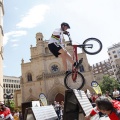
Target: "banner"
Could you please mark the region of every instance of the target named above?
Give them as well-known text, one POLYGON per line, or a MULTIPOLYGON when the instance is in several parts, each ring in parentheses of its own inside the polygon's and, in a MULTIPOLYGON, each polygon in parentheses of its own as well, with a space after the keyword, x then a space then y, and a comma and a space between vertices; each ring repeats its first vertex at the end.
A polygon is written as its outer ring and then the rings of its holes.
POLYGON ((41 106, 47 106, 47 100, 45 95, 43 94, 45 93, 41 93, 39 96, 41 106))
POLYGON ((101 89, 99 85, 96 81, 92 81, 91 84, 92 87, 96 93, 97 94, 102 94, 102 93, 101 89))

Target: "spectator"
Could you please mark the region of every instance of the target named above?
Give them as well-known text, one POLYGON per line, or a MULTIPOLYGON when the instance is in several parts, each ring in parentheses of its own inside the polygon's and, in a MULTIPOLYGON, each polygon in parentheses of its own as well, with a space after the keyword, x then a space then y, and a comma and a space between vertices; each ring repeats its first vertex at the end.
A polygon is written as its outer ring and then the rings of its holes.
POLYGON ((19 120, 23 120, 22 112, 20 110, 19 115, 19 120))
POLYGON ((92 101, 91 96, 92 96, 89 90, 87 89, 85 92, 86 95, 91 103, 92 103, 92 101))
POLYGON ((59 106, 58 102, 54 101, 54 105, 53 105, 55 110, 58 117, 58 120, 60 119, 60 104, 59 106))
POLYGON ((113 93, 113 97, 115 100, 119 100, 120 102, 120 93, 119 92, 115 87, 113 93))
POLYGON ((64 108, 64 103, 65 102, 61 101, 61 104, 60 109, 61 107, 60 112, 61 118, 63 118, 64 108))
POLYGON ((61 115, 60 114, 60 106, 59 102, 57 102, 56 107, 57 111, 56 112, 58 116, 58 119, 60 120, 61 115))
POLYGON ((112 99, 109 93, 109 90, 108 92, 107 90, 105 95, 108 99, 109 100, 111 101, 112 99))
POLYGON ((5 120, 14 120, 10 110, 9 108, 5 106, 3 102, 0 102, 0 118, 3 118, 5 120))
POLYGON ((109 115, 107 116, 111 119, 109 120, 120 120, 120 102, 118 101, 110 101, 105 97, 99 97, 98 99, 97 97, 96 103, 96 107, 93 109, 92 110, 89 115, 85 117, 87 119, 85 120, 90 120, 90 118, 99 112, 102 112, 104 114, 109 115))
POLYGON ((95 101, 97 97, 95 93, 93 91, 92 97, 91 95, 92 103, 95 103, 95 101))
POLYGON ((19 120, 19 111, 17 110, 16 109, 13 117, 14 117, 14 120, 19 120))

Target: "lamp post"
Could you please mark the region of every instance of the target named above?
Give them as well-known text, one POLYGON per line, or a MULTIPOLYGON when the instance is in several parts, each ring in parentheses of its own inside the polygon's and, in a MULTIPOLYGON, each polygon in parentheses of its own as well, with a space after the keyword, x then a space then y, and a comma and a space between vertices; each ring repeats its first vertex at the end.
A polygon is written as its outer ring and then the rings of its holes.
POLYGON ((10 99, 14 98, 13 97, 13 96, 12 92, 11 94, 9 90, 8 92, 4 94, 4 99, 7 99, 8 103, 8 107, 10 108, 10 99))

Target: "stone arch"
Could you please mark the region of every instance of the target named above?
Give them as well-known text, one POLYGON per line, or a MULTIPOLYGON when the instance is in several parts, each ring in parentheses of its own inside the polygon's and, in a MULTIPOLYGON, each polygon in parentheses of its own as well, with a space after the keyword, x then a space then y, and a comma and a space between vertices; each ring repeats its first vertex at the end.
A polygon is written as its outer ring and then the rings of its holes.
POLYGON ((49 90, 47 99, 48 99, 49 104, 53 103, 55 99, 56 95, 60 93, 60 94, 65 95, 65 87, 63 85, 59 84, 57 85, 56 85, 52 88, 50 89, 52 90, 49 90))
POLYGON ((60 93, 58 93, 55 97, 55 101, 59 102, 61 104, 62 101, 64 101, 64 95, 60 93))
POLYGON ((31 71, 27 71, 25 75, 26 81, 27 82, 33 81, 33 72, 31 71))
POLYGON ((28 82, 32 81, 32 75, 33 74, 29 73, 27 75, 27 80, 28 82))
POLYGON ((26 100, 26 102, 35 101, 39 99, 37 98, 32 95, 30 95, 26 100))

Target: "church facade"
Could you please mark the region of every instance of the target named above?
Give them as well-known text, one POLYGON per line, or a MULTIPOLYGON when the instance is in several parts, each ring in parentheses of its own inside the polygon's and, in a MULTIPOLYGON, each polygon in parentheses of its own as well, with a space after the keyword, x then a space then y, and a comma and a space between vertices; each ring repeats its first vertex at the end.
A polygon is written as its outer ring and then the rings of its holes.
MULTIPOLYGON (((42 93, 45 95, 49 104, 53 103, 55 100, 60 102, 64 100, 64 96, 65 92, 66 89, 64 85, 64 81, 65 73, 61 58, 57 58, 53 56, 53 54, 49 51, 48 46, 48 41, 44 40, 43 34, 41 33, 37 33, 36 36, 36 45, 34 48, 31 44, 30 50, 31 58, 30 57, 30 62, 25 63, 24 60, 25 59, 22 59, 21 64, 21 69, 22 73, 21 78, 21 90, 22 102, 26 102, 39 99, 39 95, 42 93)), ((83 88, 83 90, 89 89, 90 91, 94 91, 93 90, 91 87, 91 82, 94 78, 93 77, 92 70, 88 62, 86 54, 83 52, 78 54, 78 59, 83 58, 83 61, 82 66, 83 64, 83 69, 82 73, 85 78, 85 85, 83 88)), ((70 46, 66 46, 66 48, 72 55, 72 49, 70 46)), ((68 68, 72 67, 71 66, 70 62, 69 64, 68 62, 68 68)), ((67 43, 67 42, 68 41, 64 42, 67 43)))

